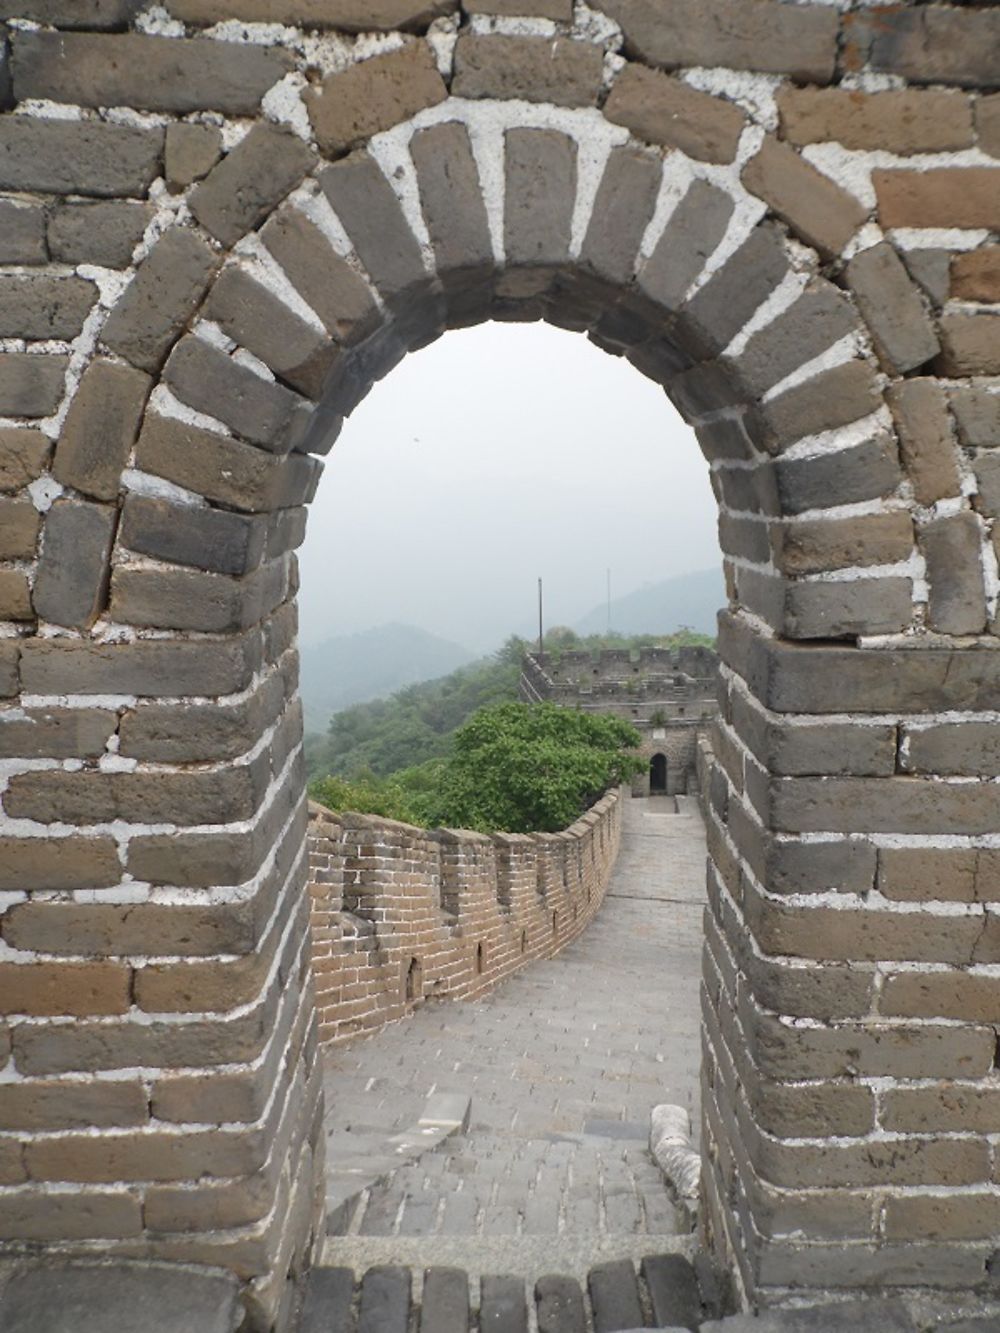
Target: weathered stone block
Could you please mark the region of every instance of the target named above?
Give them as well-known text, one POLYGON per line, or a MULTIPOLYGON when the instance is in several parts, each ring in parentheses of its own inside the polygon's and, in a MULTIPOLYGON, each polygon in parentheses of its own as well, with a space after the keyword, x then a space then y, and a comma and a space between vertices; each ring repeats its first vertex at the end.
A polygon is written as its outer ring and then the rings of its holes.
POLYGON ((1000 210, 1000 169, 985 167, 943 167, 920 171, 877 169, 871 173, 877 196, 879 221, 884 228, 908 227, 931 228, 991 228, 1000 210))
POLYGON ((167 0, 170 12, 189 23, 207 25, 236 18, 251 22, 276 22, 313 28, 333 28, 352 33, 426 28, 435 18, 454 13, 458 8, 458 0, 167 0))
POLYGON ((0 569, 0 621, 24 622, 32 620, 34 615, 32 608, 31 593, 26 575, 20 571, 8 569, 0 569))
POLYGON ((846 148, 858 151, 884 150, 902 155, 924 152, 956 151, 972 146, 974 139, 970 99, 962 93, 950 91, 896 90, 867 94, 858 90, 823 89, 786 87, 777 92, 782 137, 797 146, 826 141, 839 142, 846 148))
POLYGON ((984 389, 971 387, 952 389, 949 394, 949 404, 958 429, 959 438, 963 446, 970 449, 992 448, 1000 445, 1000 394, 991 393, 984 389))
POLYGON ((785 627, 792 638, 846 638, 859 635, 900 632, 909 626, 913 620, 912 585, 910 578, 886 577, 845 582, 794 583, 787 590, 785 605, 785 627))
POLYGON ((17 640, 8 640, 0 644, 0 698, 11 698, 17 695, 19 691, 19 665, 21 652, 20 645, 17 640))
POLYGON ((676 149, 698 160, 716 163, 728 163, 734 160, 746 118, 743 112, 732 103, 701 92, 678 80, 637 64, 627 64, 616 79, 603 109, 608 120, 626 126, 638 139, 676 149))
POLYGON ((105 323, 101 337, 106 346, 145 371, 155 371, 199 304, 218 261, 214 252, 194 231, 174 227, 163 235, 146 258, 105 323))
POLYGON ((740 248, 720 267, 681 309, 682 327, 697 339, 696 344, 706 354, 717 354, 725 348, 759 306, 776 288, 790 269, 781 232, 772 224, 766 223, 754 230, 740 248))
POLYGON ((422 210, 434 252, 438 274, 446 284, 485 278, 493 271, 494 261, 490 230, 477 167, 467 129, 454 122, 418 131, 411 140, 410 149, 416 169, 422 210))
POLYGON ((182 508, 167 501, 130 494, 126 499, 119 536, 120 543, 128 549, 162 560, 235 576, 247 574, 259 565, 263 556, 267 532, 267 523, 227 511, 204 508, 182 508))
POLYGON ((673 212, 652 254, 639 273, 639 286, 648 297, 671 311, 676 311, 725 233, 734 208, 733 200, 728 193, 705 181, 695 180, 673 212))
POLYGON ((42 551, 35 582, 34 597, 35 608, 40 618, 55 624, 79 628, 89 626, 104 608, 109 574, 110 555, 117 521, 117 512, 113 507, 72 500, 61 499, 56 501, 45 518, 42 551))
POLYGON ((39 23, 70 29, 79 28, 99 30, 112 30, 126 27, 141 6, 141 0, 0 0, 0 18, 24 17, 39 23))
POLYGON ((826 520, 818 519, 772 525, 771 532, 775 564, 786 573, 807 574, 852 566, 891 565, 908 559, 914 548, 913 522, 907 511, 826 520))
POLYGON ((918 291, 893 247, 887 242, 882 242, 853 257, 846 267, 847 279, 873 337, 880 359, 889 371, 899 374, 915 369, 936 355, 940 347, 937 335, 918 291))
POLYGON ((5 1129, 25 1131, 62 1131, 73 1129, 137 1126, 147 1123, 149 1118, 148 1101, 140 1082, 88 1083, 53 1080, 7 1084, 0 1093, 0 1125, 5 1129))
MULTIPOLYGON (((1000 1231, 1000 1204, 995 1196, 985 1193, 917 1196, 912 1199, 892 1198, 888 1200, 884 1222, 886 1239, 890 1241, 930 1241, 947 1242, 976 1240, 991 1241, 1000 1231)), ((956 1333, 976 1333, 977 1321, 953 1326, 956 1333)), ((990 1319, 979 1322, 979 1333, 988 1333, 990 1319)))
POLYGON ((0 756, 7 758, 96 758, 104 753, 117 724, 117 715, 109 710, 56 708, 47 710, 31 709, 8 714, 0 711, 0 756))
POLYGON ((811 165, 790 146, 769 135, 764 140, 758 153, 742 170, 741 179, 748 190, 760 198, 806 242, 825 256, 837 256, 867 217, 867 210, 861 202, 811 165))
POLYGON ((36 355, 21 353, 0 353, 0 415, 8 417, 43 418, 54 412, 63 395, 65 374, 69 363, 68 356, 36 355))
POLYGON ((164 369, 163 378, 178 398, 192 408, 222 421, 244 439, 278 454, 288 452, 293 414, 303 400, 281 385, 266 379, 241 364, 217 347, 195 336, 186 336, 174 349, 164 369))
MULTIPOLYGON (((781 832, 904 833, 956 833, 979 834, 989 832, 991 789, 989 784, 955 784, 924 777, 861 778, 783 779, 771 783, 770 803, 774 830, 781 832)), ((921 917, 913 917, 914 930, 926 929, 926 922, 935 922, 941 931, 941 918, 921 917)), ((973 925, 972 941, 981 933, 982 922, 962 917, 949 919, 973 925)), ((966 956, 971 958, 971 942, 966 956)))
POLYGON ((70 406, 55 455, 53 473, 59 481, 98 499, 111 500, 117 496, 122 473, 137 437, 151 383, 149 377, 141 371, 102 359, 96 359, 87 367, 70 406))
POLYGON ((750 338, 735 361, 740 381, 755 397, 773 387, 792 372, 859 328, 859 321, 847 298, 834 286, 822 279, 816 279, 788 309, 750 338))
POLYGON ((935 309, 942 307, 950 296, 950 267, 951 255, 948 250, 940 247, 929 246, 916 249, 904 250, 901 256, 908 270, 913 278, 929 298, 935 309))
POLYGON ((934 5, 882 13, 880 9, 860 13, 848 28, 848 33, 875 69, 897 74, 917 83, 955 83, 963 86, 992 85, 996 79, 996 52, 1000 43, 1000 15, 990 9, 971 9, 934 5))
POLYGON ((6 1013, 19 1012, 36 1016, 71 1015, 75 1016, 120 1014, 127 1011, 131 1003, 129 995, 131 975, 129 967, 108 962, 68 963, 43 963, 0 965, 0 995, 6 1013))
POLYGON ((939 372, 947 376, 959 377, 980 375, 991 376, 1000 374, 1000 315, 983 313, 979 314, 947 314, 942 316, 939 323, 942 349, 942 353, 938 364, 939 372))
POLYGON ((24 689, 32 694, 120 694, 151 697, 193 694, 214 697, 236 692, 248 686, 261 660, 260 635, 254 632, 225 641, 212 643, 154 640, 112 644, 91 644, 60 640, 34 639, 21 645, 21 676, 24 689))
POLYGON ((339 156, 362 144, 370 137, 414 116, 418 111, 445 101, 447 89, 437 67, 432 50, 425 41, 411 41, 400 49, 371 57, 328 76, 322 84, 309 90, 305 100, 318 145, 326 156, 339 156))
POLYGON ((249 115, 255 113, 265 92, 283 77, 293 65, 290 56, 279 47, 264 47, 247 43, 128 34, 115 36, 20 30, 14 34, 13 57, 14 86, 18 99, 49 98, 90 107, 121 106, 183 114, 208 108, 231 115, 249 115))
POLYGON ((557 22, 572 22, 573 8, 572 0, 463 0, 462 9, 469 14, 484 14, 508 17, 526 16, 547 18, 557 22))
POLYGON ((132 255, 153 215, 152 207, 135 201, 67 203, 59 205, 50 216, 48 224, 48 243, 52 259, 71 264, 92 264, 115 268, 125 268, 131 263, 132 255))
POLYGON ((234 759, 248 752, 257 744, 264 728, 272 722, 285 704, 279 676, 271 676, 262 688, 248 700, 234 705, 164 705, 150 704, 127 712, 120 723, 121 753, 127 756, 163 763, 217 762, 224 759, 234 759))
POLYGON ((0 205, 0 264, 44 264, 47 259, 45 239, 45 215, 43 210, 36 206, 12 200, 1 200, 0 205))
POLYGON ((332 247, 320 229, 296 208, 287 207, 277 210, 260 233, 261 238, 300 295, 306 300, 338 342, 354 342, 372 332, 378 326, 379 314, 372 292, 362 277, 332 247))
MULTIPOLYGON (((887 898, 903 901, 948 901, 971 902, 989 899, 988 876, 996 873, 996 852, 971 848, 882 848, 879 853, 878 889, 887 898)), ((955 751, 968 736, 969 726, 957 726, 952 734, 944 725, 927 729, 907 728, 903 765, 906 771, 962 772, 965 755, 955 751), (934 766, 934 760, 941 760, 941 768, 934 766)), ((972 738, 971 759, 991 753, 981 734, 972 738)))
POLYGON ((833 76, 837 44, 837 16, 825 6, 808 4, 790 8, 770 0, 682 0, 665 9, 654 0, 603 0, 602 9, 623 26, 627 47, 648 63, 669 68, 692 66, 717 66, 771 73, 783 73, 805 83, 828 83, 833 76))
POLYGON ((117 622, 163 629, 180 629, 211 633, 223 633, 247 628, 256 624, 283 600, 287 591, 287 570, 283 562, 274 562, 242 579, 207 572, 117 567, 112 576, 110 618, 117 622))
POLYGON ((978 510, 990 519, 1000 516, 1000 455, 990 453, 979 458, 972 466, 976 482, 975 504, 978 510))
POLYGON ((317 399, 321 396, 327 377, 339 355, 338 349, 323 332, 303 320, 266 288, 243 270, 235 266, 224 270, 216 282, 204 308, 205 315, 219 324, 227 334, 262 360, 277 377, 308 397, 317 399))
POLYGON ((779 394, 752 413, 748 421, 748 429, 754 440, 772 453, 779 453, 798 439, 847 425, 874 412, 881 402, 881 393, 873 368, 866 362, 855 360, 839 365, 779 394))
POLYGON ((1000 1111, 1000 1096, 995 1089, 987 1086, 963 1086, 949 1081, 918 1088, 891 1088, 885 1094, 885 1127, 892 1131, 925 1133, 929 1132, 952 1131, 993 1133, 1000 1111))
POLYGON ((178 122, 168 125, 166 132, 164 172, 168 188, 173 193, 180 192, 209 173, 221 156, 223 149, 221 132, 215 126, 178 122))
POLYGON ((625 287, 631 280, 643 235, 653 214, 662 177, 662 165, 657 157, 628 147, 618 147, 610 153, 595 200, 593 211, 581 249, 580 259, 601 276, 615 285, 625 287))
POLYGON ((0 281, 0 337, 14 337, 38 340, 60 339, 68 340, 77 337, 98 295, 96 285, 76 277, 37 277, 1 276, 0 281))
POLYGON ((951 260, 951 294, 959 299, 989 303, 1000 303, 1000 245, 989 245, 979 249, 954 255, 951 260))
POLYGON ((554 131, 538 129, 511 129, 505 135, 506 205, 504 223, 505 254, 509 265, 558 266, 568 258, 577 181, 577 145, 569 137, 554 131))
POLYGON ((977 516, 968 510, 932 521, 920 528, 920 544, 926 560, 929 589, 928 617, 931 628, 949 634, 975 634, 983 631, 986 621, 986 595, 982 565, 983 533, 977 516))
POLYGON ((257 123, 194 191, 190 199, 190 207, 196 218, 226 247, 231 247, 244 235, 255 228, 284 197, 299 183, 315 162, 313 152, 291 131, 266 123, 257 123))
POLYGON ((0 560, 29 560, 34 558, 41 517, 29 499, 17 500, 0 500, 0 560))
POLYGON ((0 888, 6 891, 63 890, 91 887, 109 887, 118 883, 122 872, 115 841, 108 837, 69 837, 65 838, 29 839, 5 838, 0 840, 3 855, 0 861, 0 888))
POLYGON ((138 129, 94 121, 68 121, 6 116, 0 123, 0 189, 95 196, 143 196, 159 172, 165 134, 162 129, 138 129))
POLYGON ((922 378, 894 384, 887 390, 886 399, 896 422, 902 455, 918 504, 929 505, 944 497, 958 494, 960 483, 954 444, 948 419, 945 394, 934 379, 922 378))
POLYGON ((596 104, 603 74, 603 58, 600 49, 588 43, 562 38, 551 39, 515 36, 462 33, 455 49, 455 71, 451 92, 456 97, 515 99, 553 103, 560 106, 583 106, 596 104))
POLYGON ((1000 157, 1000 94, 995 93, 987 96, 981 96, 977 99, 975 114, 978 143, 981 149, 991 156, 1000 157))
POLYGON ((994 1018, 1000 1003, 1000 983, 996 977, 970 975, 965 972, 937 972, 932 974, 903 973, 886 977, 880 1004, 881 1013, 893 1016, 943 1018, 982 1022, 994 1018))

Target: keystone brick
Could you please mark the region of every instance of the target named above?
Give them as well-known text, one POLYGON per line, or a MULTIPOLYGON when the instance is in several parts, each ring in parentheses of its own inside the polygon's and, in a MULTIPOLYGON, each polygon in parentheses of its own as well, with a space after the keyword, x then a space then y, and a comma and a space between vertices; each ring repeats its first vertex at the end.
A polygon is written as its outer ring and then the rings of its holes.
POLYGON ((942 315, 940 322, 942 353, 938 365, 940 373, 950 376, 1000 375, 1000 315, 992 314, 960 315, 942 315))
POLYGON ((173 193, 180 192, 209 173, 221 156, 223 149, 222 132, 214 126, 176 122, 167 126, 165 146, 165 177, 169 190, 173 193))
POLYGON ((55 501, 45 518, 41 556, 35 581, 34 596, 35 609, 41 618, 51 623, 78 628, 89 627, 105 607, 111 552, 117 521, 117 510, 112 506, 65 499, 55 501))
POLYGON ((149 377, 141 371, 102 359, 95 359, 87 368, 72 401, 55 454, 53 474, 61 482, 103 501, 117 498, 122 473, 135 443, 151 384, 149 377))
POLYGON ((436 268, 447 284, 451 275, 461 273, 473 278, 487 276, 493 271, 494 261, 489 225, 476 163, 466 126, 453 122, 418 131, 411 140, 410 149, 416 169, 422 210, 435 256, 436 268))
POLYGON ((751 436, 771 453, 779 453, 800 438, 845 426, 874 412, 881 403, 881 394, 873 368, 866 362, 853 360, 824 371, 803 383, 776 396, 756 411, 747 423, 751 436))
POLYGON ((249 628, 283 601, 287 593, 287 568, 282 560, 265 566, 244 579, 236 580, 224 575, 194 571, 151 570, 118 567, 112 576, 110 618, 116 622, 161 628, 185 629, 216 633, 249 628))
POLYGON ((682 309, 683 327, 693 333, 701 347, 708 353, 720 353, 745 324, 752 314, 780 283, 789 270, 789 264, 780 230, 766 223, 756 229, 737 251, 715 272, 682 309))
POLYGON ((953 1131, 994 1133, 1000 1111, 1000 1096, 994 1088, 965 1086, 949 1083, 910 1089, 888 1089, 884 1096, 883 1126, 890 1131, 916 1132, 953 1131))
POLYGON ((104 197, 144 195, 159 171, 164 139, 163 129, 138 129, 94 121, 70 121, 11 116, 0 121, 0 189, 104 197))
POLYGON ((21 675, 24 691, 34 694, 121 694, 148 697, 194 694, 214 697, 240 691, 248 686, 260 662, 260 637, 256 632, 219 643, 155 640, 110 644, 91 644, 60 640, 33 639, 21 645, 21 675))
POLYGON ((412 233, 393 190, 373 158, 368 153, 358 153, 331 166, 321 173, 319 180, 329 202, 348 233, 361 260, 380 294, 390 303, 410 286, 425 280, 427 276, 419 245, 412 233))
POLYGON ((643 235, 653 215, 662 178, 662 165, 658 158, 628 147, 616 147, 610 153, 596 197, 591 217, 581 250, 581 260, 610 282, 623 287, 631 280, 643 235))
POLYGON ((33 560, 41 520, 38 512, 29 499, 19 500, 0 500, 0 560, 33 560))
POLYGON ((339 342, 352 343, 368 335, 377 327, 380 316, 371 290, 363 279, 348 262, 335 252, 322 231, 296 208, 286 207, 275 213, 260 232, 261 239, 291 282, 320 318, 327 329, 339 342))
POLYGON ((76 277, 31 277, 1 276, 0 281, 0 337, 15 337, 39 340, 76 338, 99 293, 94 284, 76 277))
POLYGON ((33 1016, 121 1014, 127 1012, 131 1004, 130 993, 131 973, 129 967, 103 962, 80 963, 62 962, 0 965, 0 997, 5 1014, 25 1014, 33 1016))
POLYGON ((886 1015, 910 1017, 936 1017, 979 1022, 994 1020, 1000 1006, 1000 978, 957 972, 907 973, 892 975, 886 978, 880 1000, 880 1011, 886 1015))
POLYGON ((451 91, 454 96, 468 98, 520 99, 566 106, 596 105, 603 74, 603 55, 599 48, 589 43, 560 38, 544 38, 463 33, 459 38, 455 51, 455 72, 451 91))
POLYGON ((60 891, 81 888, 109 887, 119 883, 122 874, 115 841, 107 837, 32 838, 22 839, 0 837, 0 889, 7 891, 55 890, 60 891))
POLYGON ((959 299, 989 303, 1000 303, 1000 245, 991 245, 972 251, 954 255, 951 260, 951 294, 959 299))
POLYGON ((0 0, 0 19, 16 17, 27 18, 40 23, 68 29, 80 28, 99 30, 111 30, 127 26, 141 5, 139 0, 0 0))
POLYGON ((30 709, 10 714, 0 711, 0 758, 95 758, 104 754, 108 741, 115 732, 117 719, 115 714, 106 709, 30 709))
POLYGON ((776 459, 775 464, 775 480, 782 513, 802 513, 810 509, 823 509, 828 505, 851 504, 892 494, 903 479, 895 444, 890 435, 877 435, 848 449, 806 459, 776 459))
POLYGON ((701 92, 678 80, 637 64, 627 64, 617 77, 604 107, 605 116, 614 123, 624 125, 640 140, 682 150, 689 157, 713 163, 728 163, 734 161, 746 118, 743 112, 731 102, 701 92))
POLYGON ((223 272, 215 283, 204 309, 206 317, 215 320, 229 336, 260 358, 279 378, 310 398, 319 399, 326 379, 338 355, 337 349, 324 334, 303 320, 261 284, 237 267, 230 267, 223 272))
POLYGON ((286 74, 293 64, 288 54, 279 48, 236 42, 127 34, 114 36, 36 31, 16 31, 13 40, 14 87, 18 99, 49 98, 90 107, 119 106, 184 114, 200 110, 215 110, 231 115, 251 115, 257 110, 264 93, 286 74))
POLYGON ((173 228, 164 234, 147 257, 107 320, 101 336, 105 345, 138 367, 151 372, 158 369, 170 348, 197 308, 217 263, 217 257, 205 241, 189 229, 173 228))
POLYGON ((0 570, 0 621, 28 621, 33 619, 30 588, 25 574, 14 570, 0 570))
POLYGON ((147 1123, 149 1118, 148 1099, 140 1081, 65 1082, 61 1080, 35 1081, 5 1085, 0 1090, 0 1128, 9 1130, 54 1131, 77 1129, 137 1126, 147 1123))
POLYGON ((323 464, 306 456, 294 454, 278 458, 240 442, 171 419, 152 415, 147 416, 139 442, 136 459, 139 467, 204 495, 209 500, 251 513, 268 511, 306 502, 312 498, 323 464))
POLYGON ((971 512, 965 511, 927 523, 920 530, 920 544, 926 560, 929 589, 928 615, 930 627, 942 633, 961 635, 982 633, 987 620, 986 597, 981 555, 982 535, 979 519, 971 512))
POLYGON ((292 416, 302 400, 283 386, 263 378, 217 347, 195 336, 185 336, 175 348, 164 369, 164 379, 179 400, 198 411, 216 417, 245 440, 280 455, 288 451, 292 416))
POLYGON ((1000 14, 990 9, 975 9, 933 5, 909 9, 876 9, 871 13, 862 12, 848 29, 849 35, 861 45, 874 69, 901 75, 916 83, 953 83, 965 86, 992 85, 996 83, 996 54, 1000 41, 1000 14))
POLYGON ((126 497, 119 537, 121 544, 128 549, 162 560, 235 576, 245 575, 258 567, 263 557, 267 534, 266 522, 221 510, 175 506, 168 501, 134 495, 126 497))
POLYGON ((448 94, 430 46, 425 41, 411 41, 400 49, 366 59, 328 76, 322 84, 307 91, 305 101, 318 145, 326 156, 339 156, 362 144, 374 135, 414 116, 417 112, 444 101, 448 94))
POLYGON ((695 180, 670 218, 651 256, 639 273, 639 286, 649 297, 669 310, 676 310, 724 235, 734 208, 733 200, 728 193, 702 180, 695 180))
POLYGON ((48 258, 45 241, 45 215, 42 208, 12 200, 2 200, 0 204, 0 263, 29 265, 45 263, 48 258))
POLYGON ((741 381, 754 396, 758 396, 841 339, 857 331, 859 327, 858 319, 846 297, 830 283, 819 278, 784 312, 750 338, 736 361, 741 381))
POLYGON ((879 220, 884 228, 905 227, 930 228, 992 228, 1000 211, 1000 169, 985 167, 932 168, 922 172, 886 169, 873 170, 872 177, 877 196, 879 220))
POLYGON ((865 206, 805 160, 789 145, 768 134, 764 140, 759 153, 742 169, 741 180, 748 190, 763 200, 804 241, 825 256, 837 256, 868 216, 865 206))
POLYGON ((889 565, 908 559, 913 550, 914 540, 912 520, 907 512, 902 511, 832 520, 817 519, 771 526, 775 563, 785 573, 807 574, 854 566, 889 565))
POLYGON ((949 396, 950 406, 958 428, 959 437, 963 446, 972 449, 1000 447, 1000 394, 993 394, 984 389, 970 388, 951 389, 949 396))
POLYGON ((48 225, 48 245, 52 259, 71 264, 86 263, 121 269, 131 264, 133 253, 153 215, 153 210, 148 205, 133 201, 100 201, 88 203, 63 203, 51 213, 48 225))
POLYGON ((602 9, 624 28, 627 49, 646 62, 668 68, 695 66, 724 67, 790 75, 803 83, 829 83, 834 73, 838 30, 837 15, 824 5, 797 5, 792 8, 767 0, 677 0, 666 9, 654 0, 603 0, 602 9))
POLYGON ((278 203, 301 181, 316 160, 311 150, 290 130, 259 122, 192 192, 189 202, 195 216, 225 247, 231 247, 244 235, 258 226, 278 203))
POLYGON ((236 18, 249 22, 275 22, 312 28, 333 28, 348 32, 366 32, 425 28, 436 18, 456 12, 459 0, 169 0, 168 6, 171 13, 186 22, 207 25, 236 18))
POLYGON ((923 364, 938 353, 940 344, 921 297, 895 250, 888 242, 882 242, 853 257, 846 268, 847 280, 870 331, 883 364, 891 372, 902 374, 923 364))
POLYGON ((0 493, 17 491, 41 475, 48 462, 51 444, 47 437, 40 432, 24 428, 0 428, 0 493))
POLYGON ((506 205, 504 223, 505 254, 509 265, 560 265, 568 257, 577 180, 577 145, 569 137, 554 131, 528 128, 507 130, 505 137, 506 205))
POLYGON ((856 90, 784 88, 777 95, 782 137, 796 146, 831 140, 855 151, 882 150, 901 155, 959 150, 973 146, 974 140, 970 100, 966 95, 951 91, 898 90, 867 94, 856 90))
MULTIPOLYGON (((36 355, 24 353, 0 353, 0 416, 13 417, 39 418, 48 416, 55 411, 63 395, 65 374, 69 363, 68 356, 36 355)), ((0 134, 4 122, 0 120, 0 134)))
POLYGON ((886 398, 895 420, 903 459, 918 504, 929 505, 940 499, 958 494, 960 486, 955 449, 948 418, 945 393, 934 379, 922 378, 902 382, 889 387, 886 398))

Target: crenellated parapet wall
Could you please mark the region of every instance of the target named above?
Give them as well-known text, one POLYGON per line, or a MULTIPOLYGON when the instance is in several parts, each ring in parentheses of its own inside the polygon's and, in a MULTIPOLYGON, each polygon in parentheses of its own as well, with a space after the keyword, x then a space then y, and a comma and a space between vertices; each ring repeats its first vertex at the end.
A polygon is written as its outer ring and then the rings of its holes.
POLYGON ((368 815, 336 814, 313 802, 310 806, 308 841, 313 968, 320 1042, 330 1044, 375 1031, 430 998, 472 998, 485 993, 528 962, 556 954, 585 928, 602 904, 619 847, 621 823, 621 792, 611 791, 568 829, 552 834, 483 834, 465 830, 429 830, 368 815))

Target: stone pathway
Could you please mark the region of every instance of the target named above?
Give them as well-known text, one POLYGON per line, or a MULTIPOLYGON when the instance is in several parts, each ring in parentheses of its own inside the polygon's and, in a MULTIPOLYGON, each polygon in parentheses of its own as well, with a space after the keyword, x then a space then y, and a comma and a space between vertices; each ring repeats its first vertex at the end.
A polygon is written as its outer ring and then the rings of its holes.
POLYGON ((687 1106, 697 1126, 699 1046, 698 1001, 705 853, 703 828, 693 801, 657 799, 627 801, 622 849, 606 904, 588 930, 556 958, 533 964, 479 1002, 426 1004, 407 1020, 326 1057, 328 1159, 333 1169, 382 1176, 344 1226, 350 1236, 328 1242, 328 1263, 361 1263, 366 1251, 361 1238, 372 1238, 369 1262, 385 1262, 375 1238, 546 1238, 549 1257, 556 1237, 574 1252, 575 1266, 596 1260, 599 1240, 629 1239, 624 1251, 636 1258, 651 1251, 650 1238, 676 1236, 679 1221, 646 1146, 651 1108, 665 1100, 687 1106), (387 1141, 417 1121, 427 1096, 442 1093, 471 1097, 470 1128, 387 1176, 384 1171, 387 1141))

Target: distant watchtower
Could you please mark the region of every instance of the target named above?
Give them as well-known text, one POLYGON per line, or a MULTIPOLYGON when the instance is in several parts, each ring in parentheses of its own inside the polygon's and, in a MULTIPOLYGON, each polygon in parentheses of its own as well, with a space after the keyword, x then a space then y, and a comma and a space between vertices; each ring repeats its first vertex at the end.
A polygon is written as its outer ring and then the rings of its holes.
POLYGON ((648 761, 646 769, 633 780, 633 795, 685 795, 697 791, 696 755, 698 738, 709 730, 717 712, 716 687, 718 659, 713 649, 687 646, 670 649, 661 648, 585 650, 525 654, 521 665, 520 696, 527 702, 548 702, 623 718, 637 728, 643 740, 639 751, 648 761))

